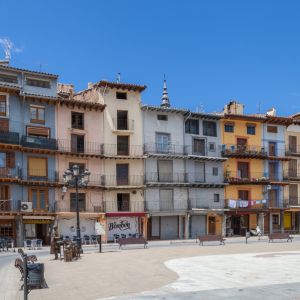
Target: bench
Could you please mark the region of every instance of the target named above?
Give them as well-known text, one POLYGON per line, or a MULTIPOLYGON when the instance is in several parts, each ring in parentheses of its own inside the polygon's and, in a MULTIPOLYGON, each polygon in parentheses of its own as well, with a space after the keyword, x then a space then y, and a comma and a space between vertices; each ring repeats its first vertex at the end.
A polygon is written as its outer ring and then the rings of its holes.
POLYGON ((119 238, 117 241, 119 245, 119 249, 121 249, 121 247, 126 245, 133 244, 143 244, 145 249, 146 247, 147 249, 147 245, 148 243, 146 239, 142 237, 135 238, 131 238, 131 237, 129 238, 119 238))
POLYGON ((203 242, 218 241, 220 242, 220 245, 225 245, 225 243, 226 239, 221 235, 200 235, 199 237, 198 235, 199 242, 199 246, 202 245, 203 247, 203 242))
MULTIPOLYGON (((33 263, 37 261, 37 259, 36 255, 27 255, 27 261, 33 263)), ((24 253, 23 249, 19 248, 18 251, 18 252, 21 256, 23 260, 24 258, 25 253, 24 253)))
POLYGON ((273 233, 268 235, 269 241, 270 244, 270 241, 274 242, 274 239, 282 239, 287 240, 287 242, 291 241, 292 242, 293 237, 291 237, 289 233, 273 233))

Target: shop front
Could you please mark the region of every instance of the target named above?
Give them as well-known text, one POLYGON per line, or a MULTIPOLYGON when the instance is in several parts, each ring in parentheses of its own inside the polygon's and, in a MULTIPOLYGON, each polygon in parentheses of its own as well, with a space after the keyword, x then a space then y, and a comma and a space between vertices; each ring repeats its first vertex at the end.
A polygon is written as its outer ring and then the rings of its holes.
POLYGON ((107 239, 109 241, 115 241, 119 238, 133 237, 137 237, 141 235, 144 236, 147 229, 147 218, 144 213, 126 212, 115 212, 113 213, 106 213, 106 217, 107 239))
POLYGON ((43 244, 44 245, 48 245, 50 244, 50 240, 51 228, 53 227, 54 223, 54 217, 52 216, 23 216, 24 240, 27 239, 38 239, 42 240, 43 244))
POLYGON ((0 238, 2 238, 6 237, 11 238, 16 242, 16 225, 14 217, 8 216, 2 216, 0 220, 0 238))

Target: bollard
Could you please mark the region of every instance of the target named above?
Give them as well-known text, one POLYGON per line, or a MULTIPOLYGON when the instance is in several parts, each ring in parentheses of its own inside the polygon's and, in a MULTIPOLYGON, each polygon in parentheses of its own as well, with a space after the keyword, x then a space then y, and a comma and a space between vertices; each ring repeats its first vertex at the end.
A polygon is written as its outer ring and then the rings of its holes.
POLYGON ((27 300, 28 298, 28 284, 27 286, 28 280, 28 276, 27 259, 27 254, 24 254, 23 259, 24 276, 24 284, 23 288, 24 294, 24 300, 27 300))
POLYGON ((103 236, 99 235, 99 253, 102 253, 102 237, 103 236))

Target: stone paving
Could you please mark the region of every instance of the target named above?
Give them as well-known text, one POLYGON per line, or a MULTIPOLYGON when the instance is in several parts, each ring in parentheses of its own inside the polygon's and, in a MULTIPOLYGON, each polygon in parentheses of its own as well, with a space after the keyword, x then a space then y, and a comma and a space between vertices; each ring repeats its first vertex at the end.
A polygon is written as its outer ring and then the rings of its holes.
MULTIPOLYGON (((183 299, 188 297, 192 300, 197 299, 278 299, 300 299, 300 274, 299 270, 300 260, 300 237, 296 237, 293 243, 280 242, 276 243, 268 243, 266 239, 259 241, 253 237, 246 246, 244 238, 228 238, 226 246, 220 246, 214 243, 199 247, 194 241, 158 242, 150 242, 149 249, 143 249, 135 246, 120 250, 114 245, 108 245, 104 246, 105 253, 94 253, 98 250, 89 246, 84 249, 85 253, 79 261, 68 263, 53 260, 47 253, 48 249, 37 253, 39 260, 45 263, 45 276, 49 289, 35 290, 30 293, 30 300, 74 299, 93 300, 114 297, 110 299, 183 299)), ((13 262, 17 254, 12 254, 5 257, 0 252, 0 273, 2 282, 0 286, 0 300, 7 300, 22 299, 22 294, 17 290, 20 286, 20 273, 13 266, 13 262)))

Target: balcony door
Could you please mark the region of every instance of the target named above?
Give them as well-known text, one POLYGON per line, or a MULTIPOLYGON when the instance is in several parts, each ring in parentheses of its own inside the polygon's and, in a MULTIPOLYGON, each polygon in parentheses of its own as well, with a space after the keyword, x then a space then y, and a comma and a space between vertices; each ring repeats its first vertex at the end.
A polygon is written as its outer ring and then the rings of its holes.
POLYGON ((250 178, 249 173, 249 163, 247 162, 238 162, 238 174, 237 174, 239 178, 250 178))
POLYGON ((237 150, 241 152, 242 152, 246 151, 247 147, 247 139, 243 138, 237 138, 237 150))
POLYGON ((116 167, 117 181, 117 185, 128 185, 129 183, 129 165, 127 164, 117 164, 116 167))
POLYGON ((207 155, 206 154, 206 146, 205 139, 193 139, 193 154, 203 156, 207 155))
POLYGON ((297 136, 289 136, 289 152, 296 153, 297 153, 297 136))
POLYGON ((276 174, 277 164, 273 162, 269 162, 269 179, 272 180, 276 180, 277 178, 276 179, 276 174))
POLYGON ((297 176, 297 159, 291 159, 290 161, 289 159, 288 166, 288 173, 289 177, 296 178, 297 176))
POLYGON ((274 142, 269 142, 269 156, 276 156, 276 143, 274 142))
POLYGON ((0 188, 0 211, 10 211, 11 209, 11 204, 9 198, 10 198, 9 187, 10 186, 5 185, 1 185, 0 188))
POLYGON ((84 153, 85 151, 84 144, 85 146, 85 139, 84 135, 71 134, 71 152, 76 153, 84 153))
POLYGON ((117 129, 120 130, 128 130, 128 112, 126 111, 117 111, 117 129))
POLYGON ((117 136, 117 155, 125 155, 125 156, 129 155, 129 136, 117 136))
POLYGON ((289 187, 289 204, 292 205, 298 206, 299 205, 298 202, 298 184, 290 184, 289 187))
POLYGON ((117 196, 117 205, 118 211, 130 211, 130 195, 127 193, 118 193, 117 196))
POLYGON ((168 134, 163 133, 160 133, 156 134, 156 149, 158 153, 167 153, 169 152, 170 144, 170 135, 168 134))
POLYGON ((48 189, 44 188, 31 188, 29 191, 29 201, 32 202, 32 208, 38 210, 43 210, 47 211, 48 209, 48 189))
POLYGON ((268 191, 268 195, 269 207, 277 207, 278 194, 277 191, 278 190, 272 189, 268 191))
POLYGON ((173 182, 173 161, 171 160, 158 160, 158 181, 161 182, 173 182))
POLYGON ((195 182, 199 182, 201 183, 205 182, 205 163, 201 162, 199 162, 195 161, 195 182))

